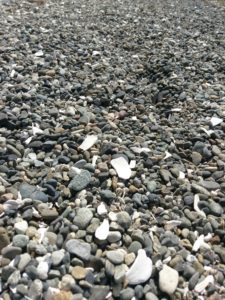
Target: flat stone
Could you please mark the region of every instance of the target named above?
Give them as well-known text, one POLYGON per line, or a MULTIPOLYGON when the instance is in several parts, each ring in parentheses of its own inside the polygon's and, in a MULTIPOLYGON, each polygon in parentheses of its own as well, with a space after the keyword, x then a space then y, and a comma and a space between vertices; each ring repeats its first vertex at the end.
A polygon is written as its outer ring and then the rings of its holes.
POLYGON ((75 255, 81 259, 85 260, 89 260, 91 255, 91 248, 90 244, 84 242, 80 240, 73 239, 66 241, 66 250, 70 253, 75 255))
POLYGON ((109 292, 109 290, 110 290, 108 286, 100 285, 96 285, 92 287, 90 291, 90 295, 89 300, 105 300, 106 297, 109 292))
POLYGON ((3 248, 1 252, 3 257, 7 258, 12 260, 13 258, 14 260, 15 256, 20 255, 22 251, 20 247, 8 246, 7 246, 3 248))
POLYGON ((62 261, 65 255, 65 251, 64 249, 60 249, 62 250, 53 251, 51 257, 52 265, 54 266, 58 266, 62 261))
POLYGON ((92 211, 88 208, 79 208, 77 211, 76 215, 73 221, 73 223, 79 227, 79 229, 86 229, 90 222, 93 217, 93 215, 92 211))
POLYGON ((31 257, 29 253, 23 253, 25 254, 21 254, 20 257, 19 262, 17 268, 21 271, 23 271, 29 263, 31 261, 31 257))
POLYGON ((91 176, 90 172, 86 170, 82 170, 80 174, 75 175, 74 177, 69 184, 68 187, 72 190, 76 192, 80 191, 87 187, 89 184, 91 180, 91 176))
POLYGON ((163 265, 163 269, 159 272, 159 286, 160 290, 170 295, 172 295, 175 291, 177 287, 179 278, 178 272, 175 270, 171 268, 166 265, 163 265))
POLYGON ((106 256, 110 261, 111 262, 114 264, 119 264, 123 263, 126 251, 125 253, 125 251, 121 249, 116 249, 118 250, 107 251, 106 256))
POLYGON ((216 182, 214 181, 210 181, 207 180, 203 181, 199 184, 208 190, 210 191, 220 189, 220 185, 216 182))

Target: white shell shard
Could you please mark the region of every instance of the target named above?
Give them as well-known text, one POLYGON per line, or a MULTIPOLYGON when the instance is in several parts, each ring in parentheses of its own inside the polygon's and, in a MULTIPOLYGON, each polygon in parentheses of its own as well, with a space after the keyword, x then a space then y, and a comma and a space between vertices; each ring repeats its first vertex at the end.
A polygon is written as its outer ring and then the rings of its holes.
POLYGON ((111 163, 111 164, 116 171, 118 175, 121 179, 125 179, 126 180, 130 178, 131 176, 131 171, 130 167, 128 163, 124 157, 119 157, 117 158, 112 160, 111 163))
POLYGON ((105 219, 100 226, 96 229, 95 233, 95 237, 100 240, 106 240, 108 236, 109 232, 109 223, 108 219, 105 219))
POLYGON ((146 153, 150 152, 150 149, 148 148, 143 148, 135 147, 131 147, 131 149, 134 153, 139 154, 143 152, 147 152, 146 153))
POLYGON ((208 136, 211 136, 212 133, 214 133, 214 130, 207 130, 207 129, 203 127, 199 128, 204 131, 208 136))
POLYGON ((44 133, 43 132, 43 130, 41 130, 37 124, 33 125, 35 124, 32 124, 32 131, 33 135, 40 134, 44 133))
POLYGON ((32 136, 30 137, 25 140, 25 144, 28 145, 31 141, 33 138, 32 136))
POLYGON ((41 262, 40 262, 37 267, 37 272, 39 276, 39 278, 44 280, 47 279, 48 275, 49 267, 48 263, 45 261, 41 262))
POLYGON ((38 231, 39 239, 39 243, 42 243, 43 240, 46 232, 47 232, 48 228, 49 227, 45 228, 41 227, 43 228, 39 228, 38 231))
POLYGON ((44 54, 42 50, 37 51, 34 55, 37 57, 40 57, 44 55, 42 54, 44 54))
POLYGON ((168 151, 165 151, 165 157, 163 158, 164 160, 172 156, 168 151))
POLYGON ((212 126, 216 126, 223 122, 223 119, 216 117, 212 117, 210 121, 212 125, 212 126))
POLYGON ((135 160, 131 160, 130 163, 130 168, 133 169, 136 167, 136 161, 135 160))
POLYGON ((147 281, 150 277, 152 273, 152 260, 148 257, 147 256, 145 250, 141 249, 139 251, 138 249, 138 254, 133 264, 126 274, 126 278, 129 284, 134 285, 143 283, 147 281))
POLYGON ((92 159, 92 166, 95 167, 98 157, 98 155, 94 155, 92 159))
POLYGON ((198 214, 204 218, 206 218, 206 213, 205 215, 204 211, 200 210, 198 206, 199 201, 199 197, 197 193, 194 197, 194 209, 198 214))
POLYGON ((88 135, 79 147, 81 149, 85 151, 92 147, 97 141, 98 139, 98 137, 94 135, 88 135))
POLYGON ((192 251, 196 252, 201 248, 210 249, 211 247, 205 242, 205 238, 204 235, 200 235, 195 242, 192 248, 192 251))
POLYGON ((214 282, 214 277, 212 275, 208 275, 205 279, 196 285, 194 290, 198 293, 200 293, 204 291, 207 286, 211 283, 212 285, 214 282))
POLYGON ((97 212, 99 215, 103 215, 107 213, 107 210, 104 203, 102 201, 99 206, 97 208, 97 212))

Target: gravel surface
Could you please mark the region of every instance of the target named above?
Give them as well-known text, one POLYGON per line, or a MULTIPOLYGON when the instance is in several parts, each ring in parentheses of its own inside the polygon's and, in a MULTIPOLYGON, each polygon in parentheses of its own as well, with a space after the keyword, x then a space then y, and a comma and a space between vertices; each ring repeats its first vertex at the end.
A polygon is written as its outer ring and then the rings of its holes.
POLYGON ((129 0, 49 1, 0 0, 0 252, 0 299, 7 300, 79 300, 130 299, 163 300, 196 299, 219 300, 225 299, 225 37, 225 7, 217 2, 198 0, 129 0))

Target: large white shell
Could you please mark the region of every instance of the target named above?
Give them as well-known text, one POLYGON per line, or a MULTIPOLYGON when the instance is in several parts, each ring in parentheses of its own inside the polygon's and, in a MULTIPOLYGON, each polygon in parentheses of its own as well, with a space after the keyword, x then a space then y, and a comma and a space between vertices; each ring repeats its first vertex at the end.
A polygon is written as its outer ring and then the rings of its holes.
POLYGON ((98 137, 94 135, 87 135, 85 139, 79 147, 81 149, 85 151, 92 147, 97 141, 98 139, 98 137))
POLYGON ((121 179, 125 179, 126 180, 130 178, 131 176, 131 171, 130 167, 128 163, 124 157, 119 157, 117 158, 112 160, 111 163, 111 164, 116 171, 118 175, 121 179))
POLYGON ((95 237, 99 240, 106 240, 108 236, 109 232, 109 223, 108 219, 104 219, 104 220, 100 226, 96 229, 95 233, 95 237))
POLYGON ((141 249, 138 252, 138 254, 133 264, 126 274, 126 278, 129 284, 134 285, 143 283, 147 281, 150 277, 152 273, 152 260, 148 257, 147 256, 145 250, 141 249))

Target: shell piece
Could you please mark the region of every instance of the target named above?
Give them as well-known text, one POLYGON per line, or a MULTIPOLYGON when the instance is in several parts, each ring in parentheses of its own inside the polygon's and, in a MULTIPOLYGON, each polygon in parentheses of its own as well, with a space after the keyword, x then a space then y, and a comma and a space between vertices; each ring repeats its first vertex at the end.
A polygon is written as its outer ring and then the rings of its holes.
POLYGON ((216 117, 212 117, 210 121, 212 125, 212 126, 216 126, 223 122, 223 119, 216 117))
POLYGON ((33 125, 35 124, 32 124, 32 131, 33 135, 42 134, 43 133, 43 129, 42 131, 37 124, 33 125))
POLYGON ((200 210, 198 206, 199 201, 199 197, 197 193, 194 197, 194 208, 197 213, 204 218, 206 218, 206 213, 205 215, 204 211, 200 210))
POLYGON ((118 157, 118 158, 111 160, 111 164, 116 171, 118 175, 121 179, 125 179, 126 180, 130 178, 131 176, 131 171, 130 167, 128 163, 124 157, 118 157))
POLYGON ((198 293, 200 293, 204 291, 207 286, 211 283, 212 285, 214 282, 214 277, 212 275, 208 275, 205 279, 196 285, 194 290, 198 293))
POLYGON ((126 278, 129 284, 133 285, 138 284, 140 284, 146 282, 150 277, 152 273, 152 260, 148 257, 147 256, 145 250, 141 249, 139 251, 138 249, 138 254, 133 264, 126 274, 126 278))
POLYGON ((97 212, 99 215, 103 215, 107 213, 107 210, 105 205, 102 201, 99 206, 97 208, 97 212))
POLYGON ((192 251, 196 252, 201 248, 210 249, 210 246, 205 242, 205 238, 204 235, 200 235, 195 242, 192 248, 192 251))
POLYGON ((81 149, 84 151, 88 150, 90 148, 97 142, 98 138, 96 135, 87 135, 85 139, 79 147, 81 149))
POLYGON ((108 236, 109 232, 109 223, 108 219, 104 219, 104 220, 100 226, 96 229, 95 233, 95 237, 100 240, 106 240, 108 236))

